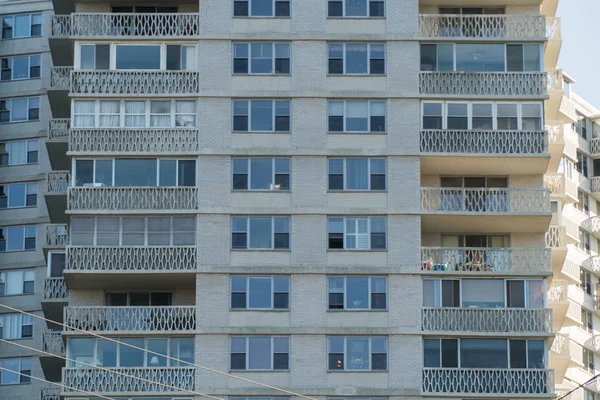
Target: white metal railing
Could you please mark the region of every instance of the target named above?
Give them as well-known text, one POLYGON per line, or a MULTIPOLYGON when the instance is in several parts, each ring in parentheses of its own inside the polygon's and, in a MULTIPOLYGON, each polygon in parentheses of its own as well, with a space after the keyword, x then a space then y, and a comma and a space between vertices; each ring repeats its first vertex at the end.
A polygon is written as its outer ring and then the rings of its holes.
POLYGON ((559 111, 564 115, 574 122, 577 121, 578 117, 576 110, 576 107, 573 101, 565 96, 563 96, 563 97, 560 104, 559 111))
POLYGON ((578 199, 578 184, 572 180, 566 177, 564 173, 552 173, 550 174, 544 174, 544 187, 550 190, 551 194, 560 196, 567 195, 573 198, 578 199))
POLYGON ((422 71, 420 75, 420 93, 426 95, 456 95, 479 96, 545 96, 547 92, 547 76, 545 72, 458 72, 422 71))
POLYGON ((51 119, 49 122, 49 134, 48 136, 50 140, 58 140, 65 141, 68 139, 68 135, 70 126, 70 119, 51 119))
POLYGON ((568 347, 569 349, 569 353, 572 361, 581 365, 583 365, 583 356, 582 352, 583 348, 584 347, 579 344, 572 341, 569 341, 568 347))
POLYGON ((550 351, 552 355, 564 357, 570 357, 569 341, 570 342, 568 334, 564 334, 559 332, 555 332, 555 337, 554 337, 550 351))
POLYGON ((550 226, 548 231, 545 236, 545 243, 547 247, 552 248, 565 248, 566 244, 566 227, 562 226, 554 225, 555 226, 550 226))
POLYGON ((171 37, 178 38, 188 36, 194 36, 199 34, 200 17, 199 13, 80 13, 74 13, 70 15, 54 15, 52 21, 52 36, 99 36, 103 37, 110 36, 128 37, 145 36, 155 38, 167 38, 171 37))
POLYGON ((562 38, 561 33, 561 19, 557 17, 547 17, 546 30, 546 37, 550 40, 559 40, 562 38))
POLYGON ((162 94, 177 96, 186 96, 198 94, 200 89, 199 71, 107 71, 84 71, 72 71, 70 91, 74 94, 115 94, 119 95, 130 94, 141 94, 145 95, 162 94))
POLYGON ((450 38, 454 39, 463 38, 480 38, 488 40, 495 38, 510 39, 543 38, 547 36, 546 19, 544 15, 507 14, 501 15, 468 15, 446 14, 419 14, 419 37, 424 38, 450 38))
POLYGON ((547 298, 549 303, 567 302, 567 295, 568 285, 565 280, 557 279, 553 279, 551 284, 548 290, 547 298))
POLYGON ((50 71, 50 88, 57 90, 68 90, 70 86, 70 74, 73 67, 52 67, 50 71))
POLYGON ((88 331, 139 331, 143 332, 152 331, 194 331, 196 327, 195 306, 166 306, 124 307, 97 306, 93 307, 64 307, 64 318, 67 330, 81 329, 88 331))
POLYGON ((65 350, 64 343, 62 337, 62 333, 59 331, 53 331, 49 332, 44 332, 42 338, 42 351, 48 352, 54 354, 64 354, 65 350))
POLYGON ((144 272, 161 271, 195 271, 197 267, 197 246, 117 246, 113 247, 95 246, 68 246, 66 250, 68 270, 81 271, 140 271, 144 272))
POLYGON ((478 154, 497 154, 526 155, 547 153, 548 149, 547 137, 545 131, 507 131, 439 130, 421 130, 420 135, 420 150, 424 153, 455 153, 478 154))
POLYGON ((591 138, 593 139, 589 139, 590 153, 592 155, 596 156, 600 155, 600 138, 591 138))
POLYGON ((565 316, 581 325, 583 323, 581 319, 581 316, 582 306, 576 302, 572 301, 568 301, 568 304, 566 314, 567 315, 565 316))
MULTIPOLYGON (((578 242, 579 240, 579 234, 580 230, 579 228, 580 226, 569 218, 563 215, 562 217, 561 215, 561 223, 566 229, 566 235, 570 236, 572 239, 578 242)), ((582 225, 583 227, 583 222, 582 225)))
POLYGON ((546 129, 548 132, 548 138, 549 144, 565 144, 564 133, 564 122, 560 121, 546 121, 546 129))
POLYGON ((507 248, 441 247, 421 247, 422 270, 428 270, 452 273, 470 271, 486 273, 504 273, 513 272, 542 273, 551 271, 551 250, 544 248, 507 248))
POLYGON ((488 369, 480 368, 474 369, 452 368, 423 368, 423 392, 430 393, 466 393, 515 394, 539 394, 552 393, 554 389, 554 377, 553 370, 533 369, 488 369))
POLYGON ((563 150, 563 154, 575 162, 577 159, 577 151, 579 147, 578 140, 576 136, 570 129, 566 129, 564 133, 565 139, 565 146, 563 150))
POLYGON ((447 214, 457 213, 484 214, 489 213, 525 213, 529 214, 550 213, 550 192, 546 189, 500 188, 457 188, 421 187, 421 211, 447 214))
POLYGON ((565 275, 569 277, 574 280, 579 280, 580 278, 580 264, 570 259, 569 258, 567 254, 567 257, 564 262, 562 266, 561 272, 565 275))
POLYGON ((548 77, 548 89, 551 90, 563 91, 564 85, 563 71, 562 70, 563 69, 558 69, 554 69, 547 71, 548 77))
POLYGON ((595 273, 600 273, 600 256, 592 256, 582 262, 583 267, 592 271, 595 273))
POLYGON ((600 177, 591 177, 590 179, 591 187, 591 191, 594 193, 599 193, 600 191, 600 177))
POLYGON ((198 189, 194 187, 70 187, 68 193, 68 203, 71 210, 137 210, 141 211, 162 210, 196 210, 198 206, 198 189))
POLYGON ((135 393, 160 392, 193 391, 195 386, 195 369, 191 367, 152 367, 141 368, 110 368, 120 374, 112 374, 103 370, 88 368, 62 368, 62 382, 65 386, 64 391, 73 392, 77 389, 93 393, 102 392, 118 393, 127 392, 135 393))
POLYGON ((164 129, 72 129, 69 134, 69 150, 75 152, 149 152, 153 153, 188 152, 198 152, 198 129, 164 129))
POLYGON ((552 328, 552 310, 543 308, 471 308, 449 307, 423 307, 422 312, 422 331, 453 331, 476 332, 550 332, 552 328))
POLYGON ((584 346, 591 350, 595 352, 600 352, 600 335, 594 335, 589 339, 585 341, 584 346))
POLYGON ((65 193, 69 185, 70 179, 70 171, 51 171, 47 173, 47 193, 65 193))
POLYGON ((597 217, 592 217, 585 220, 581 223, 581 227, 586 230, 593 233, 598 232, 600 231, 600 217, 596 216, 597 217))
POLYGON ((44 299, 64 299, 68 297, 67 285, 63 277, 53 277, 51 278, 46 278, 44 281, 44 299))
POLYGON ((46 246, 53 247, 62 247, 67 245, 69 241, 69 235, 68 226, 65 224, 47 224, 46 227, 46 246))
POLYGON ((58 388, 43 388, 41 391, 41 400, 60 400, 61 398, 60 394, 62 389, 58 388))

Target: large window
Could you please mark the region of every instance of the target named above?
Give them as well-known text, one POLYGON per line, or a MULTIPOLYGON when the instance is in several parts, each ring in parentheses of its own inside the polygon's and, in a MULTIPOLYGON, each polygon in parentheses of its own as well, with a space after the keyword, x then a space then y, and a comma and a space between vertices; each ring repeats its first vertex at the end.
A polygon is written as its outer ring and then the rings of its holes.
POLYGON ((383 370, 387 370, 388 346, 388 341, 387 337, 328 337, 328 370, 333 371, 337 370, 358 371, 383 370))
POLYGON ((387 308, 387 277, 352 276, 346 277, 328 277, 328 308, 331 310, 384 310, 387 308))
POLYGON ((290 132, 290 101, 261 100, 233 100, 233 131, 240 132, 290 132))
POLYGON ((330 100, 328 103, 328 132, 366 133, 373 132, 386 132, 386 102, 377 100, 330 100))
POLYGON ((21 122, 39 120, 40 116, 40 97, 32 97, 28 98, 24 97, 22 98, 17 98, 0 100, 0 123, 21 122))
POLYGON ((592 374, 595 374, 595 372, 594 353, 590 350, 584 347, 582 347, 582 351, 583 367, 585 370, 592 374))
POLYGON ((176 101, 172 100, 143 100, 121 101, 108 100, 104 101, 91 101, 75 100, 73 104, 73 128, 183 128, 196 127, 196 102, 191 100, 176 101))
POLYGON ((328 249, 361 250, 382 250, 386 249, 387 217, 328 217, 328 249))
POLYGON ((18 313, 16 314, 0 314, 0 336, 4 339, 12 339, 31 338, 33 335, 33 317, 28 315, 18 313))
POLYGON ((290 74, 290 43, 284 43, 256 42, 258 43, 234 43, 233 52, 233 72, 236 74, 260 74, 264 75, 271 74, 290 74))
POLYGON ((583 152, 577 151, 577 162, 575 165, 576 170, 582 175, 586 177, 588 177, 588 171, 589 157, 585 154, 583 152))
POLYGON ((122 246, 187 246, 195 244, 196 230, 195 218, 187 216, 177 217, 73 217, 70 224, 72 245, 122 246))
POLYGON ((31 358, 5 358, 0 360, 0 367, 4 368, 8 370, 17 372, 18 373, 13 373, 3 370, 0 371, 0 385, 13 385, 31 382, 31 375, 32 363, 31 358))
POLYGON ((268 336, 252 336, 246 337, 234 336, 230 338, 230 368, 233 370, 289 370, 289 365, 290 343, 289 337, 268 336))
POLYGON ((588 271, 582 268, 580 268, 580 282, 578 285, 579 288, 589 295, 592 295, 592 282, 591 273, 588 271))
POLYGON ((288 158, 233 158, 233 190, 290 190, 290 168, 291 160, 288 158))
POLYGON ((0 209, 7 208, 17 208, 35 206, 37 205, 38 184, 35 182, 30 183, 16 183, 0 185, 0 209))
POLYGON ((0 296, 7 296, 27 294, 34 294, 35 276, 35 270, 31 269, 26 270, 9 270, 0 272, 0 296))
POLYGON ((581 190, 578 190, 578 197, 579 201, 577 202, 572 205, 580 211, 589 216, 589 195, 585 192, 581 190))
POLYGON ((38 163, 38 154, 39 142, 36 138, 35 140, 19 140, 3 142, 0 142, 0 166, 20 165, 38 163))
POLYGON ((384 75, 386 71, 385 65, 386 61, 386 46, 382 43, 330 43, 328 46, 328 73, 332 75, 384 75))
POLYGON ((172 306, 172 293, 166 292, 111 292, 106 294, 105 299, 105 304, 110 307, 129 307, 127 306, 135 307, 166 306, 172 306))
POLYGON ((2 39, 19 38, 41 36, 42 14, 38 13, 33 14, 26 14, 8 15, 2 16, 2 39))
POLYGON ((374 158, 370 159, 366 158, 330 158, 328 161, 328 189, 338 191, 338 190, 347 191, 378 191, 386 189, 386 158, 374 158))
POLYGON ((581 328, 585 330, 590 333, 593 333, 593 314, 589 311, 582 308, 581 313, 581 317, 582 323, 581 328))
POLYGON ((36 226, 12 226, 0 228, 0 252, 31 250, 36 249, 36 226))
POLYGON ((285 276, 232 276, 230 284, 231 298, 231 309, 238 309, 263 310, 278 309, 289 309, 290 291, 290 278, 285 276))
POLYGON ((234 17, 290 17, 290 0, 233 0, 234 6, 234 17))
POLYGON ((350 18, 371 17, 371 18, 384 17, 385 13, 385 0, 328 0, 328 16, 333 18, 344 17, 350 18))
POLYGON ((79 64, 78 69, 87 70, 197 70, 196 55, 196 45, 187 44, 168 45, 164 44, 146 44, 142 45, 132 44, 79 44, 79 64))
POLYGON ((579 113, 577 113, 577 121, 572 124, 572 128, 578 135, 584 139, 588 139, 587 130, 587 118, 583 115, 579 113))
POLYGON ((18 56, 3 58, 0 60, 1 72, 0 80, 5 81, 30 79, 40 77, 41 63, 41 56, 38 54, 34 55, 30 55, 18 56))
MULTIPOLYGON (((48 251, 48 277, 63 277, 63 272, 66 266, 66 256, 65 252, 53 251, 48 251)), ((65 244, 67 241, 67 231, 65 228, 64 235, 65 235, 64 242, 65 244)))
POLYGON ((75 361, 78 361, 107 368, 122 367, 182 367, 187 365, 165 357, 169 357, 189 363, 194 363, 194 338, 189 337, 167 338, 143 338, 130 337, 126 338, 115 338, 119 343, 103 339, 89 338, 70 338, 67 342, 67 357, 72 360, 67 363, 69 367, 87 368, 75 361), (126 345, 138 347, 145 350, 139 350, 126 345))
POLYGON ((155 187, 187 187, 196 186, 196 160, 188 160, 144 158, 140 159, 119 158, 117 159, 79 159, 75 160, 75 186, 155 187))
POLYGON ((285 217, 256 216, 256 217, 231 217, 232 227, 232 249, 238 249, 283 250, 290 248, 290 217, 285 217))

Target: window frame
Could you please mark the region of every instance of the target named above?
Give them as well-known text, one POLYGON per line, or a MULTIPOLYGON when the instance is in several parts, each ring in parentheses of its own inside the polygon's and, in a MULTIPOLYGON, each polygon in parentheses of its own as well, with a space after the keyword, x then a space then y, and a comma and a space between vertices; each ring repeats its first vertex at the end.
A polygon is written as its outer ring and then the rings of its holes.
POLYGON ((290 99, 232 99, 232 131, 234 134, 239 133, 291 133, 292 129, 291 123, 292 121, 292 103, 290 99), (271 103, 272 121, 271 119, 272 126, 272 130, 252 130, 252 103, 255 101, 270 101, 271 103), (235 128, 235 117, 246 117, 247 130, 239 130, 235 128), (283 118, 287 117, 288 121, 288 130, 277 130, 277 117, 283 118), (277 115, 277 103, 287 103, 288 107, 288 115, 277 115), (236 114, 235 105, 236 102, 246 102, 246 114, 236 114))
POLYGON ((388 117, 387 102, 385 99, 373 100, 368 99, 364 100, 357 99, 355 100, 337 99, 333 100, 329 99, 327 103, 327 134, 379 134, 383 135, 387 134, 388 126, 388 117), (347 129, 347 120, 350 116, 347 110, 349 102, 353 103, 360 102, 366 102, 367 110, 367 130, 363 131, 351 130, 347 129), (385 130, 373 130, 372 117, 382 117, 377 115, 372 115, 372 107, 373 103, 383 103, 384 111, 384 116, 383 114, 385 130), (341 117, 338 115, 332 115, 332 103, 342 103, 343 111, 341 116, 343 121, 343 126, 341 131, 336 130, 332 130, 331 123, 331 117, 341 117))
POLYGON ((383 335, 361 336, 349 336, 327 335, 327 373, 336 372, 388 372, 390 367, 389 362, 390 352, 389 341, 389 337, 383 335), (369 367, 368 369, 351 369, 347 368, 348 364, 348 338, 353 339, 368 339, 369 367), (373 369, 373 354, 383 354, 381 353, 373 353, 373 339, 385 339, 386 351, 386 369, 373 369), (331 347, 331 339, 344 339, 343 368, 339 369, 330 369, 330 358, 332 354, 340 354, 338 353, 333 353, 331 347))
POLYGON ((280 371, 285 372, 290 372, 291 348, 291 336, 279 335, 230 335, 229 340, 229 371, 265 371, 276 372, 280 371), (250 358, 249 356, 250 352, 250 338, 270 338, 270 368, 266 369, 259 369, 249 368, 250 358), (287 362, 288 364, 286 369, 274 369, 275 359, 275 354, 287 354, 288 358, 287 362), (232 357, 233 354, 245 354, 245 368, 241 369, 233 368, 232 357), (242 353, 240 352, 232 353, 232 343, 234 339, 245 339, 245 351, 242 353), (287 339, 287 353, 275 352, 275 339, 287 339))
POLYGON ((387 46, 387 42, 327 42, 327 75, 332 77, 341 76, 373 77, 386 77, 388 72, 387 61, 388 61, 387 46), (367 45, 366 55, 367 59, 367 73, 347 73, 347 44, 356 45, 363 44, 367 45), (331 71, 330 64, 331 60, 339 60, 339 58, 332 58, 330 55, 330 45, 343 45, 342 53, 343 73, 332 73, 331 71), (379 60, 382 58, 377 58, 371 57, 371 45, 383 45, 383 65, 384 73, 371 73, 371 60, 379 60))
POLYGON ((292 157, 241 157, 233 156, 231 166, 232 185, 231 190, 235 192, 291 192, 292 178, 292 157), (251 189, 252 175, 252 159, 268 159, 272 160, 271 167, 271 176, 273 184, 271 189, 251 189), (247 174, 235 173, 235 160, 247 160, 247 174), (288 160, 288 173, 277 173, 276 167, 277 160, 288 160), (276 179, 277 175, 288 175, 288 188, 277 188, 276 179), (235 175, 246 175, 246 189, 240 188, 235 188, 235 175))
POLYGON ((328 157, 327 161, 328 191, 331 192, 387 192, 388 188, 388 174, 387 157, 328 157), (349 174, 347 172, 347 160, 350 159, 360 159, 358 158, 367 159, 368 189, 347 189, 347 179, 349 174), (383 160, 385 165, 384 182, 384 189, 373 189, 372 185, 373 175, 377 176, 382 174, 374 174, 372 171, 372 160, 383 160), (343 189, 331 189, 331 175, 341 175, 336 173, 331 173, 330 162, 332 160, 342 160, 343 164, 342 180, 343 184, 343 189))
POLYGON ((5 340, 33 339, 33 330, 34 322, 33 324, 34 316, 18 313, 7 313, 5 314, 0 314, 0 337, 5 340), (15 317, 18 322, 16 322, 19 329, 19 337, 9 337, 7 332, 3 329, 7 325, 4 320, 5 318, 7 319, 15 317), (24 334, 24 329, 28 327, 28 334, 24 334))
POLYGON ((364 0, 366 4, 366 11, 367 11, 365 16, 360 16, 346 15, 347 13, 346 4, 347 6, 347 0, 328 0, 328 9, 327 18, 330 19, 386 19, 386 0, 364 0), (370 7, 372 3, 381 3, 383 6, 383 15, 371 16, 371 9, 370 7), (329 7, 333 3, 342 3, 342 16, 329 14, 331 10, 329 7))
POLYGON ((12 20, 10 27, 11 35, 5 37, 4 32, 6 28, 3 27, 1 36, 1 40, 14 39, 18 39, 34 37, 41 37, 43 33, 42 28, 43 24, 42 13, 20 13, 14 14, 2 15, 2 23, 4 26, 4 19, 11 18, 12 20), (30 17, 28 22, 29 26, 29 31, 28 35, 24 36, 15 36, 16 26, 16 17, 26 16, 26 15, 30 17), (33 34, 34 27, 40 26, 39 27, 40 34, 33 34), (36 24, 34 20, 38 16, 40 24, 36 24))
POLYGON ((18 296, 25 295, 30 295, 35 294, 35 269, 10 269, 0 271, 0 297, 18 296), (11 274, 20 274, 20 277, 15 280, 20 283, 20 290, 19 292, 7 294, 8 282, 9 280, 8 275, 11 274), (33 283, 30 291, 26 290, 26 283, 33 283), (32 277, 30 276, 33 275, 33 279, 26 279, 32 277))
POLYGON ((39 187, 38 182, 13 182, 11 183, 0 184, 0 188, 4 188, 4 196, 0 195, 0 201, 4 198, 6 199, 6 207, 3 207, 0 203, 0 210, 5 209, 11 209, 30 208, 38 206, 37 199, 38 201, 39 187), (11 206, 11 200, 14 196, 11 196, 12 190, 12 186, 16 185, 24 185, 24 192, 23 205, 11 206), (35 196, 35 201, 32 201, 33 204, 29 204, 29 196, 35 196), (34 192, 35 193, 30 193, 30 190, 34 192))
POLYGON ((12 225, 10 226, 4 226, 0 227, 0 242, 3 242, 4 246, 3 245, 4 250, 0 249, 0 253, 10 253, 24 251, 35 251, 37 247, 37 225, 12 225), (23 239, 22 248, 14 250, 8 250, 10 240, 9 235, 10 230, 16 228, 22 228, 23 232, 23 239), (33 247, 28 247, 28 238, 29 240, 33 239, 33 247), (33 237, 31 234, 33 230, 33 237))
POLYGON ((233 0, 232 19, 241 18, 241 19, 246 18, 258 19, 265 18, 272 18, 287 19, 291 18, 292 9, 291 3, 293 2, 290 0, 272 0, 272 5, 273 15, 269 16, 257 16, 251 15, 252 5, 252 0, 233 0), (288 15, 284 15, 278 16, 276 10, 277 3, 286 3, 288 6, 288 15), (236 15, 236 3, 245 3, 247 8, 247 15, 236 15))
POLYGON ((232 72, 233 76, 291 76, 292 60, 292 43, 283 41, 269 42, 260 42, 234 41, 232 44, 232 72), (252 45, 256 44, 271 44, 272 57, 271 62, 272 72, 252 72, 252 45), (236 59, 245 59, 247 64, 247 72, 236 72, 235 63, 236 59), (277 45, 288 45, 288 58, 277 58, 277 45), (285 60, 288 59, 288 72, 276 72, 277 60, 285 60), (235 51, 237 45, 245 45, 246 47, 247 57, 236 57, 235 51))
POLYGON ((2 82, 23 81, 21 80, 40 79, 41 77, 41 69, 42 67, 41 54, 27 54, 25 55, 12 56, 6 57, 2 57, 0 61, 2 64, 6 60, 8 67, 6 68, 2 67, 2 74, 0 74, 0 81, 2 82), (27 77, 23 78, 15 78, 14 75, 15 71, 14 64, 14 58, 27 58, 27 77), (10 71, 10 79, 3 79, 4 71, 10 71), (37 76, 32 76, 32 69, 37 67, 37 76), (37 57, 38 65, 32 65, 32 60, 35 60, 37 57))
POLYGON ((0 153, 0 159, 1 157, 3 162, 6 158, 6 164, 0 162, 0 167, 6 167, 22 165, 38 164, 39 146, 39 139, 27 139, 23 140, 9 140, 0 142, 0 148, 3 144, 6 151, 6 153, 0 153), (25 152, 24 157, 27 161, 24 163, 11 163, 11 153, 10 149, 14 143, 25 143, 25 152), (32 157, 36 161, 29 161, 32 157), (31 150, 32 147, 35 147, 35 150, 31 150))
POLYGON ((8 119, 5 121, 0 121, 0 124, 4 124, 23 123, 35 121, 40 121, 41 97, 37 96, 33 96, 31 97, 17 97, 0 99, 0 104, 4 102, 5 109, 0 109, 0 114, 8 114, 8 119), (27 100, 27 107, 25 111, 27 115, 26 119, 22 119, 14 120, 13 102, 17 100, 27 100), (34 118, 36 113, 37 113, 37 118, 34 118))
MULTIPOLYGON (((18 360, 19 368, 18 372, 29 376, 20 375, 15 373, 13 373, 17 378, 18 382, 12 383, 4 383, 4 379, 6 374, 10 374, 12 373, 4 370, 0 371, 0 386, 12 386, 26 384, 31 384, 32 366, 32 357, 8 357, 6 358, 0 358, 0 366, 8 369, 5 364, 5 360, 18 360), (26 359, 28 361, 26 365, 23 364, 26 359), (27 367, 30 369, 23 369, 27 367)), ((15 372, 17 371, 11 370, 15 372)))
POLYGON ((291 303, 291 276, 287 275, 230 275, 229 283, 230 303, 230 311, 289 311, 291 308, 290 301, 291 303), (271 307, 251 307, 250 304, 251 289, 250 282, 253 279, 266 279, 270 278, 271 282, 271 291, 270 295, 271 307), (236 293, 245 293, 246 305, 244 308, 240 307, 233 307, 233 295, 236 293), (275 307, 275 298, 277 293, 287 293, 287 307, 284 308, 280 307, 275 307), (275 280, 279 278, 287 279, 287 292, 279 291, 275 290, 275 280), (245 292, 233 291, 233 279, 245 279, 245 292))
MULTIPOLYGON (((327 216, 327 251, 368 251, 381 252, 379 251, 387 252, 389 247, 388 238, 388 222, 386 216, 327 216), (368 245, 366 249, 356 248, 348 248, 347 245, 348 240, 347 237, 347 220, 349 219, 355 220, 355 225, 358 220, 367 219, 367 229, 368 245), (385 232, 383 232, 385 236, 385 244, 384 248, 372 248, 372 237, 373 233, 382 233, 380 232, 372 232, 371 227, 372 219, 382 219, 385 223, 385 232), (330 247, 331 234, 338 234, 341 232, 330 232, 330 223, 332 219, 342 219, 343 225, 342 239, 343 241, 343 248, 334 248, 330 247)), ((358 236, 358 233, 353 234, 358 236)))
POLYGON ((291 251, 292 244, 291 237, 291 217, 278 215, 274 216, 268 215, 253 215, 249 216, 239 215, 232 215, 230 224, 231 234, 231 246, 230 250, 235 251, 291 251), (271 218, 271 248, 254 248, 250 247, 250 218, 271 218), (277 233, 282 234, 288 234, 288 248, 281 248, 275 247, 275 236, 277 233), (275 223, 276 219, 286 219, 287 221, 288 232, 275 232, 275 223), (235 247, 233 238, 236 233, 246 235, 246 247, 235 247), (234 219, 246 219, 246 231, 238 231, 234 230, 234 219))
POLYGON ((389 303, 389 281, 387 276, 375 275, 352 275, 348 276, 328 275, 327 278, 327 292, 328 296, 327 303, 327 311, 331 312, 352 311, 354 312, 359 311, 365 312, 366 311, 388 311, 389 303), (348 308, 347 305, 348 288, 347 283, 348 278, 368 278, 368 306, 365 308, 348 308), (337 279, 343 279, 344 283, 344 286, 342 290, 343 296, 343 308, 332 308, 330 295, 333 293, 341 293, 336 291, 332 291, 330 284, 331 281, 337 279), (385 294, 385 307, 381 308, 373 308, 372 299, 373 294, 381 294, 381 293, 385 294), (374 292, 372 279, 385 279, 385 292, 374 292))

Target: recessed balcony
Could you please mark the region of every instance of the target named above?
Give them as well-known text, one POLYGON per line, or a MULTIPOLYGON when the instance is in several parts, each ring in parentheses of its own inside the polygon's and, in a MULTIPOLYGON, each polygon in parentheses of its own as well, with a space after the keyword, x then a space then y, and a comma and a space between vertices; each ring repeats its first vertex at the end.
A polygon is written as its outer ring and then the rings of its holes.
POLYGON ((552 174, 544 174, 544 187, 549 190, 553 199, 561 199, 565 203, 573 203, 578 202, 578 184, 571 179, 566 177, 564 173, 556 173, 552 174))
POLYGON ((479 98, 533 98, 538 99, 547 97, 547 77, 545 72, 456 72, 420 71, 420 95, 427 98, 445 98, 449 96, 479 98))
POLYGON ((565 260, 567 253, 567 244, 566 227, 559 225, 551 225, 545 234, 545 241, 546 247, 550 248, 552 253, 552 267, 553 271, 559 270, 562 266, 565 260))
POLYGON ((70 177, 69 171, 52 171, 47 173, 45 197, 46 202, 51 223, 66 223, 65 211, 67 207, 67 188, 69 183, 70 177))
POLYGON ((44 298, 42 301, 42 307, 45 317, 53 321, 62 322, 62 308, 68 304, 68 295, 67 286, 64 278, 60 277, 52 277, 44 279, 44 298))
POLYGON ((70 119, 63 118, 65 119, 53 119, 49 121, 48 134, 48 138, 45 143, 50 161, 53 170, 66 170, 70 168, 70 164, 67 157, 68 143, 68 134, 70 123, 70 119))
POLYGON ((421 170, 423 174, 467 174, 475 170, 483 174, 496 174, 500 171, 506 174, 542 174, 546 171, 549 160, 547 132, 543 131, 493 131, 457 130, 420 130, 421 170))
MULTIPOLYGON (((46 380, 49 380, 55 382, 60 381, 61 377, 61 368, 65 366, 65 360, 52 356, 44 354, 40 354, 40 363, 46 380)), ((57 355, 64 356, 65 354, 65 348, 61 331, 48 331, 43 333, 42 338, 42 351, 57 355)))

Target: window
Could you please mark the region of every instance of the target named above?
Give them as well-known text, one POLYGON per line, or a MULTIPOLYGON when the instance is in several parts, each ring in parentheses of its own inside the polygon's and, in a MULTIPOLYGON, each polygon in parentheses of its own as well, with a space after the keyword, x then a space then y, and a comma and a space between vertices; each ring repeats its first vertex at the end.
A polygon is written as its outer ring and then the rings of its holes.
POLYGON ((0 371, 0 385, 12 385, 32 382, 30 377, 32 366, 31 358, 6 358, 4 359, 0 359, 0 367, 4 368, 8 370, 17 372, 19 373, 13 373, 3 370, 0 371))
POLYGON ((346 17, 350 18, 369 17, 373 18, 378 17, 384 17, 385 13, 385 0, 328 0, 328 17, 346 17))
POLYGON ((582 329, 586 330, 588 332, 593 334, 593 316, 591 312, 584 309, 581 310, 582 329))
POLYGON ((35 183, 16 183, 0 185, 0 209, 7 208, 15 208, 35 206, 37 205, 37 200, 38 184, 34 182, 35 183))
POLYGON ((234 43, 233 54, 234 52, 233 69, 234 74, 290 74, 290 43, 271 43, 259 42, 257 43, 234 43))
POLYGON ((230 284, 231 296, 231 309, 255 309, 259 310, 282 309, 289 309, 290 287, 290 278, 283 276, 232 276, 230 284))
POLYGON ((27 294, 34 294, 35 276, 35 271, 31 269, 29 270, 9 270, 0 272, 0 296, 7 296, 27 294))
POLYGON ((579 249, 583 251, 587 254, 590 254, 590 234, 582 229, 580 227, 579 232, 579 241, 576 245, 579 249))
POLYGON ((580 282, 578 285, 579 288, 589 295, 592 295, 592 282, 591 273, 582 268, 580 268, 580 282))
POLYGON ((587 371, 592 374, 595 374, 594 356, 593 352, 584 347, 582 347, 582 352, 583 364, 584 364, 583 368, 587 371))
POLYGON ((386 48, 384 43, 330 43, 328 46, 328 52, 329 74, 334 75, 385 75, 385 56, 386 48))
POLYGON ((28 14, 6 15, 2 17, 2 39, 19 38, 41 36, 42 15, 39 13, 34 14, 28 14))
POLYGON ((386 158, 375 158, 371 159, 365 158, 330 158, 328 161, 328 186, 329 190, 355 191, 377 191, 386 189, 386 158))
POLYGON ((388 342, 387 337, 351 337, 328 337, 328 370, 332 371, 339 370, 358 371, 381 370, 387 370, 388 342))
POLYGON ((386 101, 355 100, 337 100, 328 102, 328 132, 348 132, 355 133, 382 132, 386 132, 386 101))
POLYGON ((17 98, 0 100, 0 123, 21 122, 39 120, 40 104, 40 97, 32 97, 30 98, 17 98))
POLYGON ((190 246, 195 244, 196 228, 196 217, 185 216, 177 217, 132 217, 73 217, 70 224, 72 245, 123 246, 190 246))
POLYGON ((588 167, 589 157, 583 153, 579 151, 577 151, 577 162, 575 165, 576 170, 582 175, 586 177, 588 177, 588 167))
POLYGON ((1 70, 0 80, 5 81, 30 79, 40 77, 41 61, 41 57, 38 53, 37 55, 32 55, 18 56, 3 58, 0 60, 1 70))
POLYGON ((387 221, 386 217, 328 217, 328 248, 333 249, 356 250, 386 250, 386 230, 387 221))
POLYGON ((290 132, 290 101, 260 100, 233 100, 233 131, 240 132, 290 132))
POLYGON ((290 217, 270 217, 266 216, 262 217, 232 217, 232 249, 258 249, 269 250, 290 249, 290 217))
POLYGON ((349 277, 328 277, 328 308, 331 310, 385 310, 387 307, 387 277, 382 277, 353 276, 349 277))
POLYGON ((146 44, 142 45, 134 44, 116 44, 79 44, 79 65, 76 69, 87 70, 192 70, 197 70, 196 55, 196 44, 146 44))
POLYGON ((31 338, 33 335, 33 317, 31 316, 18 313, 19 314, 0 314, 0 336, 4 339, 14 339, 31 338))
POLYGON ((587 133, 587 120, 585 116, 579 113, 577 113, 577 120, 576 122, 572 124, 572 130, 576 132, 579 136, 585 139, 587 139, 588 138, 587 133))
MULTIPOLYGON (((50 251, 48 254, 48 277, 63 277, 63 272, 66 266, 66 255, 64 252, 50 251)), ((65 237, 67 232, 65 228, 65 237)), ((67 241, 66 237, 63 243, 67 241)))
POLYGON ((234 0, 234 17, 290 17, 290 0, 234 0))
POLYGON ((579 201, 578 202, 573 204, 578 210, 589 216, 589 195, 581 190, 578 190, 578 197, 579 201))
POLYGON ((36 248, 36 226, 10 226, 0 228, 0 252, 31 250, 36 248))
POLYGON ((188 100, 179 101, 167 100, 156 100, 116 101, 112 100, 100 101, 90 101, 74 100, 73 105, 73 114, 72 118, 73 128, 185 128, 196 127, 196 102, 188 100))
POLYGON ((290 158, 233 158, 233 190, 290 190, 290 158))
POLYGON ((583 388, 583 400, 599 400, 596 398, 596 394, 590 390, 583 388))
POLYGON ((172 294, 167 292, 117 292, 115 293, 106 293, 106 305, 110 307, 143 306, 141 307, 152 306, 172 306, 172 294))
POLYGON ((86 159, 78 159, 74 161, 75 171, 75 186, 82 186, 86 187, 93 186, 140 187, 191 187, 196 186, 196 160, 159 159, 149 158, 138 159, 120 158, 118 159, 100 159, 96 160, 86 159))
POLYGON ((289 370, 289 365, 290 342, 289 337, 267 336, 250 336, 248 337, 234 336, 230 338, 230 370, 289 370))

